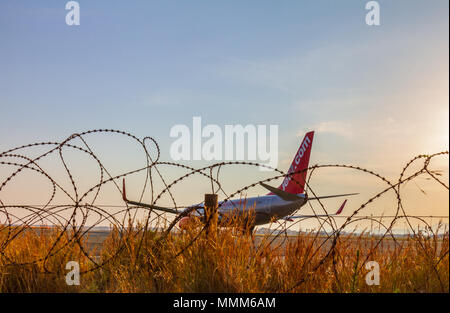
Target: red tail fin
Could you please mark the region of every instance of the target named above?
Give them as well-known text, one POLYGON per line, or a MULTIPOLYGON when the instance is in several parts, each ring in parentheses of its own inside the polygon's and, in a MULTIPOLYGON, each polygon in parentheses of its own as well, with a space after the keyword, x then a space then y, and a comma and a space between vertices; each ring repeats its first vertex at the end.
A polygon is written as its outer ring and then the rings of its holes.
POLYGON ((342 204, 338 210, 335 214, 336 215, 342 214, 340 213, 342 212, 345 205, 347 201, 347 199, 345 199, 345 200, 342 204))
POLYGON ((298 172, 302 170, 306 170, 290 176, 286 176, 283 182, 278 188, 286 192, 296 194, 303 193, 307 174, 306 168, 307 169, 309 165, 309 161, 312 145, 314 134, 314 130, 306 134, 299 148, 289 169, 288 173, 298 172))

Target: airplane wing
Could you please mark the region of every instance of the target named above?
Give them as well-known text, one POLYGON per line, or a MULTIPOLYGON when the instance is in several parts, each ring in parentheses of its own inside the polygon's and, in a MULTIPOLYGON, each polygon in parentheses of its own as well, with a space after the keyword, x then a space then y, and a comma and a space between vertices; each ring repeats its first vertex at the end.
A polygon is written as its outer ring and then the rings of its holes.
POLYGON ((302 197, 295 194, 292 194, 266 184, 261 182, 260 185, 267 189, 274 194, 278 196, 282 199, 286 201, 293 201, 306 200, 304 199, 311 200, 318 200, 322 199, 339 197, 356 195, 360 193, 354 193, 344 194, 332 195, 316 197, 302 197))
POLYGON ((281 219, 283 219, 289 221, 293 221, 293 219, 297 218, 301 218, 320 217, 324 217, 335 216, 341 214, 345 205, 347 201, 347 198, 341 205, 337 212, 335 214, 331 214, 311 215, 301 215, 291 216, 287 216, 281 219))
POLYGON ((179 214, 183 212, 172 208, 159 207, 159 206, 152 205, 139 202, 128 200, 126 196, 125 181, 125 179, 123 179, 123 189, 122 196, 123 194, 123 199, 126 203, 139 206, 161 211, 174 214, 179 214))
POLYGON ((329 198, 341 197, 348 196, 357 195, 360 193, 348 193, 350 194, 345 194, 331 195, 327 196, 313 197, 308 197, 308 200, 317 200, 329 198))

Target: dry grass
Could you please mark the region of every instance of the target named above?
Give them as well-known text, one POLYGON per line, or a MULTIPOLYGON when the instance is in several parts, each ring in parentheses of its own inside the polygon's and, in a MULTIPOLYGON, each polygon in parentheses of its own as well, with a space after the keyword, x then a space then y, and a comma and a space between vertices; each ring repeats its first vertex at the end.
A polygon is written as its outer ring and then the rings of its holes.
MULTIPOLYGON (((198 233, 199 229, 195 228, 179 233, 169 234, 166 238, 163 233, 148 231, 144 233, 141 227, 129 229, 121 235, 117 229, 113 229, 103 244, 101 251, 94 252, 104 264, 97 269, 68 233, 56 230, 38 231, 24 231, 20 228, 0 227, 0 292, 449 292, 449 239, 448 234, 443 238, 418 236, 400 240, 398 244, 385 240, 373 251, 367 261, 376 260, 380 266, 380 285, 368 286, 364 278, 368 272, 363 265, 376 242, 373 238, 361 235, 341 236, 332 253, 325 257, 331 248, 330 241, 320 247, 324 238, 316 238, 314 234, 302 235, 283 241, 283 236, 270 243, 275 238, 268 236, 255 238, 247 235, 239 235, 227 228, 221 228, 216 237, 203 234, 189 246, 185 248, 198 233), (81 285, 69 286, 65 284, 66 264, 70 260, 78 261, 82 271, 89 271, 81 275, 81 285), (19 233, 14 240, 8 240, 8 232, 19 233)), ((81 246, 86 247, 86 240, 80 240, 81 246)))

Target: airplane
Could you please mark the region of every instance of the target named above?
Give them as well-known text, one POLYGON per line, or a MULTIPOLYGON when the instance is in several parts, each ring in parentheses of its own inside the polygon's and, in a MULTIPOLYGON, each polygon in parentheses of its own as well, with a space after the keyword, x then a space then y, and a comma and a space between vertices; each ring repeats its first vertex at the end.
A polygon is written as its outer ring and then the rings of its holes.
MULTIPOLYGON (((252 217, 249 223, 246 219, 246 226, 251 232, 258 225, 270 223, 276 220, 283 220, 292 221, 296 218, 321 217, 327 217, 339 215, 342 212, 347 200, 344 201, 335 214, 305 215, 292 215, 309 201, 356 195, 357 193, 352 193, 314 197, 310 197, 304 192, 306 181, 307 173, 314 135, 314 131, 310 131, 305 136, 281 185, 277 188, 271 186, 264 183, 259 183, 270 192, 267 195, 243 199, 236 199, 218 202, 218 226, 224 226, 229 225, 230 217, 233 216, 248 218, 250 212, 252 217)), ((130 200, 126 198, 125 183, 125 179, 123 182, 123 200, 129 204, 148 208, 164 212, 176 214, 182 214, 188 210, 192 211, 187 215, 180 219, 179 224, 180 228, 185 228, 193 219, 205 221, 205 211, 202 203, 186 207, 185 210, 179 210, 147 204, 130 200)))

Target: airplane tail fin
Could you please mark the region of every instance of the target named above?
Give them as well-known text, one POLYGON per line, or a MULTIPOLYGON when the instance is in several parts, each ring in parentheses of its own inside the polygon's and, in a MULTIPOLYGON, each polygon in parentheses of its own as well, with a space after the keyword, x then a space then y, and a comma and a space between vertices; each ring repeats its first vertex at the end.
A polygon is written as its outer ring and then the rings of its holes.
POLYGON ((296 154, 288 171, 288 174, 295 172, 298 172, 293 175, 286 176, 284 180, 278 189, 280 189, 286 192, 294 194, 299 194, 304 192, 304 190, 307 174, 307 169, 309 165, 309 160, 313 141, 314 135, 314 130, 306 134, 296 154))
POLYGON ((334 214, 337 215, 341 214, 345 205, 347 201, 347 199, 345 199, 343 203, 341 205, 337 212, 334 214))

